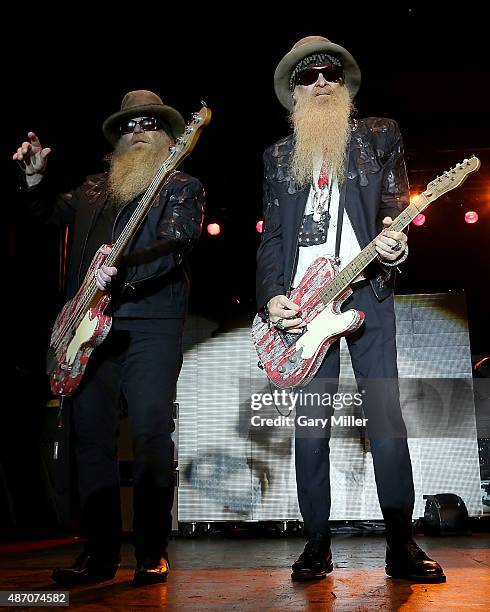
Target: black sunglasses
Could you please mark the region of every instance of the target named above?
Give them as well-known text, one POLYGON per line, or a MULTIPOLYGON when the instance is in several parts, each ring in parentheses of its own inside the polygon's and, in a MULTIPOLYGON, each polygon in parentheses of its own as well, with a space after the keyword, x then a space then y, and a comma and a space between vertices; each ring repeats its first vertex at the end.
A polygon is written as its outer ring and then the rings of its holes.
POLYGON ((145 117, 138 120, 133 119, 129 119, 121 122, 120 127, 120 134, 128 134, 133 133, 138 124, 143 131, 155 131, 163 128, 162 124, 157 118, 153 117, 145 117))
POLYGON ((344 72, 342 66, 328 65, 321 66, 311 66, 300 72, 296 76, 293 84, 307 86, 316 83, 320 73, 321 73, 326 81, 337 83, 344 80, 344 72))

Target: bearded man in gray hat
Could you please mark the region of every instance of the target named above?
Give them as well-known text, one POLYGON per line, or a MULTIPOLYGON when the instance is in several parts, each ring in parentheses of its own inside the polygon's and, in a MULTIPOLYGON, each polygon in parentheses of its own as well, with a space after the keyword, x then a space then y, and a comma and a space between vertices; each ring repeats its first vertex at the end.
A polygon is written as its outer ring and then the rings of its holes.
MULTIPOLYGON (((352 282, 353 293, 344 303, 343 309, 353 308, 365 312, 365 321, 357 332, 346 338, 359 387, 372 389, 363 401, 380 505, 385 520, 387 544, 386 571, 390 576, 425 582, 443 582, 445 578, 442 568, 422 551, 412 538, 411 524, 414 499, 412 469, 399 400, 393 286, 393 271, 408 255, 406 234, 386 229, 410 201, 400 130, 394 120, 382 118, 353 119, 353 101, 362 78, 357 62, 346 49, 320 36, 310 36, 297 42, 279 63, 275 73, 275 89, 278 99, 289 112, 293 133, 270 147, 264 154, 264 228, 257 256, 257 299, 259 315, 283 333, 300 335, 305 327, 299 306, 287 297, 292 289, 298 286, 309 265, 320 256, 337 260, 339 271, 353 260, 366 245, 383 232, 376 241, 377 260, 352 282), (371 383, 383 380, 381 392, 371 383)), ((298 499, 308 541, 303 553, 293 565, 292 578, 296 580, 322 579, 333 570, 330 541, 329 427, 297 428, 295 450, 298 499)), ((318 372, 305 391, 336 394, 340 367, 340 352, 338 341, 329 350, 318 372)), ((331 409, 320 405, 302 406, 299 401, 296 405, 296 417, 326 417, 330 423, 331 409)))
MULTIPOLYGON (((71 421, 75 436, 83 534, 86 539, 85 549, 72 566, 54 570, 52 579, 61 584, 78 584, 113 579, 119 566, 122 529, 119 482, 119 468, 116 451, 120 394, 126 401, 133 441, 134 531, 136 566, 133 584, 140 585, 165 581, 169 570, 167 551, 174 491, 173 401, 182 357, 182 331, 189 290, 186 257, 198 240, 203 221, 204 191, 198 179, 177 171, 164 186, 117 269, 102 265, 96 272, 96 284, 101 291, 111 291, 113 324, 107 339, 94 353, 80 386, 73 398, 71 421)), ((126 225, 144 192, 169 154, 169 148, 184 131, 185 123, 180 113, 166 104, 154 92, 139 90, 130 92, 123 99, 121 109, 103 122, 103 133, 115 150, 109 157, 109 171, 87 178, 81 186, 71 192, 58 195, 47 170, 47 163, 51 150, 42 146, 37 136, 31 131, 13 156, 24 176, 21 192, 31 217, 40 224, 69 228, 71 248, 68 266, 66 299, 75 295, 97 250, 104 244, 113 244, 126 225)))

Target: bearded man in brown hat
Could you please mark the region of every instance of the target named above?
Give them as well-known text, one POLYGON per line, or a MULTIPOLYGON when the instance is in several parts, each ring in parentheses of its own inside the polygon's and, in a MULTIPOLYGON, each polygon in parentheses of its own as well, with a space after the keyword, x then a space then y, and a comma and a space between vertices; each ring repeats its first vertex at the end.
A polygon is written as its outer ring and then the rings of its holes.
MULTIPOLYGON (((337 260, 339 272, 383 230, 383 235, 376 240, 377 261, 352 283, 353 294, 344 302, 343 309, 353 308, 365 312, 365 321, 356 333, 346 338, 359 388, 369 389, 363 400, 379 501, 385 522, 387 543, 386 572, 391 576, 426 582, 443 582, 445 577, 440 565, 428 557, 412 539, 412 517, 414 494, 411 464, 399 399, 393 289, 393 269, 407 257, 407 235, 386 229, 409 202, 409 189, 404 161, 402 139, 396 121, 383 118, 353 119, 353 99, 359 89, 361 77, 357 62, 346 49, 320 36, 310 36, 297 42, 279 63, 275 73, 275 89, 278 99, 289 112, 293 133, 265 151, 264 229, 257 256, 257 299, 259 315, 287 336, 288 343, 305 330, 298 305, 288 298, 291 289, 297 287, 310 264, 320 256, 337 260)), ((331 407, 297 402, 296 417, 306 417, 312 423, 321 423, 319 417, 326 417, 329 427, 297 427, 295 448, 298 500, 308 540, 304 551, 292 567, 292 578, 298 580, 322 579, 333 570, 329 523, 330 508, 329 443, 331 407)), ((338 341, 329 350, 318 372, 305 390, 318 392, 318 397, 336 393, 340 368, 340 351, 338 341)))
MULTIPOLYGON (((173 404, 182 355, 182 331, 189 290, 186 257, 199 238, 203 221, 204 191, 198 179, 177 171, 163 188, 117 269, 103 265, 95 272, 98 289, 112 292, 112 328, 105 342, 95 351, 84 378, 73 399, 71 421, 75 436, 85 549, 72 566, 53 570, 53 580, 64 585, 111 580, 119 567, 122 525, 116 440, 118 427, 118 409, 121 392, 126 400, 133 442, 134 534, 136 565, 134 581, 137 585, 165 581, 169 570, 167 550, 174 490, 173 404)), ((110 116, 103 124, 103 133, 115 150, 109 157, 109 171, 87 178, 79 188, 58 196, 46 168, 50 149, 44 147, 32 131, 13 156, 23 171, 23 197, 31 217, 40 224, 69 228, 71 243, 67 282, 67 300, 75 295, 96 252, 105 244, 113 244, 125 226, 175 141, 184 132, 185 124, 180 112, 165 104, 153 91, 130 91, 123 99, 120 111, 110 116)))

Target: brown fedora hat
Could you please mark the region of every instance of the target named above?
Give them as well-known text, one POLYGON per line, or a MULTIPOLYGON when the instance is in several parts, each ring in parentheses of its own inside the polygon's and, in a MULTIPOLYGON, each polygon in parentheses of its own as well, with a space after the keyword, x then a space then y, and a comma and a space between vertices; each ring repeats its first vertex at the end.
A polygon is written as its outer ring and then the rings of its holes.
POLYGON ((127 93, 124 97, 121 104, 121 110, 113 114, 106 119, 103 124, 102 129, 104 135, 111 145, 115 145, 119 139, 119 125, 122 120, 126 118, 142 116, 156 116, 160 118, 167 129, 171 132, 169 135, 175 138, 179 136, 184 132, 185 126, 185 121, 181 114, 175 109, 165 104, 159 96, 152 92, 147 90, 135 90, 127 93))
POLYGON ((321 36, 308 36, 298 41, 286 55, 282 59, 277 66, 274 77, 274 82, 275 92, 279 100, 284 107, 291 111, 294 106, 294 102, 290 85, 290 81, 293 70, 301 60, 311 55, 321 53, 328 53, 337 57, 341 60, 344 69, 345 83, 349 91, 351 98, 354 98, 359 89, 361 81, 361 74, 359 66, 353 56, 344 48, 330 41, 326 38, 321 36))

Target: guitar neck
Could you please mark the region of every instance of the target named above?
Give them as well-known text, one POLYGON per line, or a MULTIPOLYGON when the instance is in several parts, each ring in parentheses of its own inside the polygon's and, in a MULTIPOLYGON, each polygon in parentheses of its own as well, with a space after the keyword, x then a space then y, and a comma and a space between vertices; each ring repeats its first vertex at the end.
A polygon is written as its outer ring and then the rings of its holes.
MULTIPOLYGON (((328 284, 321 292, 321 298, 324 303, 329 303, 344 292, 345 290, 357 277, 377 256, 376 246, 375 243, 380 234, 376 238, 369 243, 334 279, 332 283, 328 284)), ((392 223, 389 229, 395 231, 401 231, 409 225, 412 221, 429 203, 423 194, 418 198, 417 205, 410 204, 392 223)))
MULTIPOLYGON (((470 159, 464 160, 429 183, 426 190, 399 215, 392 223, 389 230, 401 231, 410 224, 416 216, 426 209, 428 205, 447 192, 460 186, 471 173, 478 171, 481 165, 480 160, 473 155, 470 159)), ((379 236, 369 243, 353 261, 348 264, 320 294, 323 303, 329 303, 344 292, 355 279, 377 256, 375 242, 379 236)))

